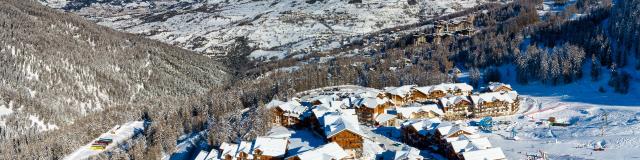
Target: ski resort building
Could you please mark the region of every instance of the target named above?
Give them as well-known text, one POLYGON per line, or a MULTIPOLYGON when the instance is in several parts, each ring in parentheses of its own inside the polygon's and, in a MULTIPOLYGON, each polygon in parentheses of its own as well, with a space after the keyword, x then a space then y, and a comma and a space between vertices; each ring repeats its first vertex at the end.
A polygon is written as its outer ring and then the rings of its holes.
POLYGON ((376 125, 383 126, 397 126, 399 121, 398 120, 397 116, 395 115, 384 113, 385 114, 381 114, 377 116, 376 117, 376 125))
POLYGON ((506 84, 498 82, 490 82, 486 89, 488 93, 489 92, 506 92, 513 91, 512 87, 508 84, 506 84))
POLYGON ((429 119, 434 118, 441 117, 445 115, 442 110, 437 104, 431 104, 425 105, 414 103, 414 104, 407 107, 400 107, 396 108, 397 116, 400 119, 406 120, 413 119, 429 119))
POLYGON ((515 113, 518 109, 519 103, 518 96, 517 92, 513 91, 507 92, 493 92, 483 93, 475 95, 470 96, 472 101, 473 101, 473 105, 471 109, 471 116, 478 118, 488 116, 498 116, 509 115, 515 113))
POLYGON ((262 137, 257 137, 254 141, 252 148, 251 153, 256 160, 274 160, 283 159, 286 153, 287 149, 288 142, 287 138, 262 137))
POLYGON ((435 142, 441 147, 439 148, 446 148, 449 142, 456 141, 460 138, 463 137, 480 137, 477 133, 477 128, 475 127, 468 126, 464 124, 453 124, 455 125, 450 125, 444 126, 440 125, 435 131, 434 138, 435 142))
POLYGON ((388 152, 384 154, 383 159, 386 160, 422 160, 425 158, 420 155, 420 150, 417 149, 412 147, 404 146, 401 150, 393 152, 388 152))
POLYGON ((302 122, 308 115, 308 107, 304 106, 296 100, 292 100, 287 102, 284 102, 276 100, 273 100, 265 106, 270 110, 272 117, 271 119, 273 124, 288 127, 294 127, 299 126, 302 122))
POLYGON ((401 128, 402 134, 402 141, 412 146, 419 148, 424 149, 434 144, 435 140, 435 131, 441 122, 439 119, 424 119, 422 120, 411 120, 406 122, 402 124, 401 128))
POLYGON ((376 121, 376 117, 381 114, 385 113, 385 110, 389 108, 390 106, 387 102, 379 98, 369 97, 365 98, 362 98, 358 100, 357 101, 355 107, 356 105, 356 112, 358 119, 358 121, 364 124, 371 125, 373 125, 376 121))
POLYGON ((385 93, 386 97, 390 100, 393 105, 397 106, 401 106, 408 102, 411 98, 410 96, 411 90, 415 87, 417 86, 413 85, 404 85, 406 86, 394 87, 386 87, 385 89, 385 93))
POLYGON ((239 159, 253 159, 253 155, 249 154, 251 153, 251 147, 252 143, 251 142, 241 141, 240 144, 236 144, 226 143, 221 144, 220 149, 222 150, 220 159, 228 160, 239 159))
POLYGON ((500 148, 494 148, 490 142, 486 137, 473 138, 464 136, 462 138, 456 141, 452 141, 446 149, 447 156, 449 159, 468 160, 499 160, 506 159, 506 157, 500 148))
POLYGON ((439 103, 442 107, 442 109, 444 113, 444 119, 451 120, 465 119, 470 113, 469 110, 472 106, 472 102, 469 98, 468 96, 449 96, 451 97, 447 97, 441 98, 439 99, 439 103))
POLYGON ((420 87, 416 87, 412 88, 411 93, 411 100, 417 102, 424 102, 426 101, 437 102, 438 99, 450 95, 469 95, 473 92, 473 87, 465 83, 445 83, 437 85, 420 87))
POLYGON ((312 150, 307 151, 291 157, 287 158, 287 160, 302 160, 313 159, 334 160, 340 160, 345 159, 349 157, 349 155, 338 143, 332 142, 319 147, 312 150))
POLYGON ((325 137, 330 142, 335 142, 339 145, 346 150, 351 150, 355 152, 359 152, 362 148, 364 135, 361 129, 357 119, 357 115, 352 115, 334 112, 325 115, 321 119, 325 137))

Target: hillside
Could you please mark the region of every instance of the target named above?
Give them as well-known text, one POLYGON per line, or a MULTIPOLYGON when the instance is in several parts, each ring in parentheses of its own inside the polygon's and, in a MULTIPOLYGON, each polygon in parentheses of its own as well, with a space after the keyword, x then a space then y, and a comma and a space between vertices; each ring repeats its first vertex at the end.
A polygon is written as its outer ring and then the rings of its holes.
POLYGON ((63 154, 55 151, 39 153, 12 148, 10 153, 7 148, 37 147, 44 141, 53 140, 61 151, 65 151, 67 145, 75 145, 78 139, 84 138, 78 132, 90 135, 94 133, 93 129, 100 129, 106 125, 110 126, 116 122, 140 118, 139 110, 146 106, 172 107, 182 104, 175 101, 179 98, 205 94, 212 87, 226 81, 228 71, 217 62, 199 54, 127 33, 121 33, 108 28, 96 25, 77 16, 56 11, 32 1, 14 0, 0 1, 0 82, 0 141, 4 147, 0 148, 1 156, 19 156, 19 153, 30 155, 35 158, 45 154, 63 154), (72 133, 76 136, 60 139, 51 139, 62 136, 46 137, 50 134, 72 133), (128 109, 119 114, 111 114, 113 108, 128 109), (88 116, 98 123, 92 124, 86 123, 87 119, 76 121, 88 116), (31 141, 36 136, 42 141, 31 141), (120 118, 126 115, 130 118, 120 118), (75 126, 69 129, 68 125, 75 126))
POLYGON ((266 60, 273 58, 281 58, 298 54, 304 54, 338 48, 350 43, 362 40, 365 35, 401 26, 410 25, 436 17, 464 10, 490 2, 485 0, 474 1, 458 0, 440 0, 436 1, 428 0, 395 0, 387 1, 371 0, 359 1, 313 0, 302 1, 290 0, 264 1, 223 1, 219 0, 199 1, 148 1, 144 0, 128 1, 84 1, 40 0, 45 5, 83 16, 101 25, 132 33, 140 34, 170 44, 211 55, 223 56, 231 53, 233 46, 238 44, 238 38, 245 37, 250 47, 257 51, 250 53, 251 58, 266 60))

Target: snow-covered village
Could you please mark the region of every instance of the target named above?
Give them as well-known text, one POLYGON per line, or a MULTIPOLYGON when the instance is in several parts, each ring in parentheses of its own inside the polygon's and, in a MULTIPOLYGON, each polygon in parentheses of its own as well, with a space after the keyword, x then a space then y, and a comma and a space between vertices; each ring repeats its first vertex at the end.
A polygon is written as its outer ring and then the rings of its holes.
POLYGON ((522 97, 508 84, 494 82, 482 88, 476 88, 464 83, 446 83, 430 86, 422 86, 410 85, 377 89, 350 85, 321 88, 298 93, 296 98, 286 101, 274 100, 265 105, 271 112, 271 130, 265 135, 260 136, 253 141, 226 142, 219 148, 199 152, 197 159, 364 159, 420 160, 425 159, 495 160, 506 159, 548 159, 550 155, 554 158, 572 158, 568 152, 551 149, 561 147, 571 147, 578 151, 572 152, 587 154, 597 159, 613 153, 624 158, 626 147, 639 148, 625 143, 637 143, 640 138, 635 132, 626 137, 632 139, 609 139, 602 136, 620 128, 607 128, 614 119, 628 119, 620 125, 632 125, 627 131, 632 131, 638 128, 638 114, 623 114, 624 110, 607 111, 593 107, 573 106, 564 103, 542 104, 528 97, 522 97), (579 138, 589 134, 596 134, 593 138, 579 138), (618 150, 608 154, 606 149, 618 150), (579 114, 591 115, 583 119, 579 114), (520 151, 520 147, 528 148, 520 151))
POLYGON ((0 160, 62 159, 67 160, 103 159, 132 160, 629 160, 640 159, 640 32, 640 0, 0 0, 0 160))

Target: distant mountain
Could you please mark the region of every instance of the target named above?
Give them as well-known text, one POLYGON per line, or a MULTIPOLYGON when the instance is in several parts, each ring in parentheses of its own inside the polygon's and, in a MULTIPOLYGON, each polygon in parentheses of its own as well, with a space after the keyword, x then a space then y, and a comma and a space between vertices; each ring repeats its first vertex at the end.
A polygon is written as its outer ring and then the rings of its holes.
POLYGON ((359 40, 364 35, 391 28, 418 23, 423 20, 473 7, 489 2, 485 0, 470 0, 466 1, 454 0, 352 0, 348 1, 336 0, 309 0, 305 1, 289 0, 264 1, 258 0, 210 0, 176 1, 162 0, 156 1, 138 0, 40 0, 42 4, 86 17, 102 25, 124 31, 143 35, 147 37, 195 51, 218 56, 225 56, 236 45, 238 37, 245 37, 249 42, 249 46, 256 50, 249 57, 263 60, 326 50, 340 47, 350 42, 359 40))
POLYGON ((23 134, 27 131, 39 131, 50 130, 73 123, 75 119, 116 106, 137 106, 143 102, 154 102, 149 104, 167 104, 165 100, 158 97, 177 97, 204 94, 213 86, 220 84, 227 79, 227 69, 218 62, 196 53, 139 36, 115 31, 106 27, 99 26, 80 17, 70 14, 61 13, 31 1, 19 0, 2 0, 0 4, 0 72, 0 132, 0 141, 23 134))

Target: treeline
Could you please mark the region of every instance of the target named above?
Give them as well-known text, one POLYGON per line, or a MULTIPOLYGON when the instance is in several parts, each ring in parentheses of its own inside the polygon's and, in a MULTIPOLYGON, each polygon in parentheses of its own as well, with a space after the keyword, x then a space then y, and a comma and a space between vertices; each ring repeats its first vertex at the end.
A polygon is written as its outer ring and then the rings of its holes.
POLYGON ((629 63, 627 60, 630 55, 635 55, 637 62, 638 60, 637 66, 635 66, 636 69, 640 69, 640 47, 638 43, 640 40, 640 15, 640 1, 635 0, 631 0, 627 1, 621 0, 623 1, 617 1, 611 11, 611 15, 610 20, 607 27, 609 28, 608 32, 611 36, 611 41, 616 44, 617 48, 616 49, 616 54, 619 58, 615 63, 620 66, 625 66, 629 63))
MULTIPOLYGON (((609 72, 611 76, 607 84, 612 87, 616 93, 627 93, 629 89, 632 77, 625 68, 628 64, 632 63, 633 56, 638 57, 636 38, 638 33, 636 31, 639 26, 634 22, 640 22, 638 16, 631 16, 635 13, 640 2, 626 1, 620 1, 615 5, 611 5, 610 1, 594 2, 591 0, 582 0, 575 3, 576 10, 583 11, 582 15, 576 19, 574 10, 569 10, 554 17, 554 21, 550 21, 530 31, 532 46, 536 46, 546 48, 554 51, 558 48, 566 48, 566 46, 575 46, 577 53, 587 53, 587 55, 579 54, 570 54, 562 60, 578 60, 582 59, 584 61, 575 61, 573 66, 581 66, 590 62, 590 74, 591 80, 595 81, 600 80, 604 70, 609 72)), ((546 76, 537 76, 531 75, 549 69, 545 66, 540 66, 538 62, 555 63, 553 59, 539 57, 540 61, 534 60, 532 62, 529 54, 537 55, 538 50, 532 48, 531 53, 529 50, 519 58, 518 73, 522 73, 517 77, 519 81, 525 83, 529 80, 541 80, 544 82, 549 82, 546 76)), ((565 74, 561 77, 566 84, 581 77, 581 68, 575 68, 575 75, 567 75, 565 74)), ((640 69, 640 66, 633 66, 635 70, 640 69)), ((551 84, 557 84, 552 78, 551 84)), ((600 91, 603 92, 602 85, 600 91)))
POLYGON ((443 45, 435 46, 449 52, 455 62, 469 68, 483 68, 491 66, 499 65, 511 62, 519 51, 519 47, 522 41, 520 34, 524 28, 536 23, 539 19, 536 8, 540 1, 524 1, 516 1, 496 10, 490 10, 485 14, 481 13, 474 23, 480 26, 485 26, 483 30, 469 38, 456 41, 443 41, 443 45))
POLYGON ((532 80, 539 80, 545 83, 557 84, 562 83, 569 83, 575 80, 582 78, 582 69, 586 53, 583 49, 577 46, 566 43, 549 50, 545 49, 541 49, 536 46, 528 46, 526 52, 517 57, 516 62, 517 79, 519 83, 527 83, 532 80))

